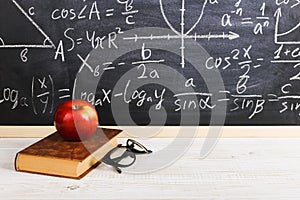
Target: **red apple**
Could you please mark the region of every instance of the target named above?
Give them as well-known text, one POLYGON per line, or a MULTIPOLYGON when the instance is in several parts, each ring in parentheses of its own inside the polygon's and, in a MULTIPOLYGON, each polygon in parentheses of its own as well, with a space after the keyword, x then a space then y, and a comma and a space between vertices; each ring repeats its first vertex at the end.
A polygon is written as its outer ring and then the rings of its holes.
POLYGON ((80 141, 86 139, 94 134, 97 128, 98 124, 98 116, 96 111, 93 105, 86 101, 76 99, 78 100, 69 100, 61 104, 57 109, 55 113, 54 119, 54 123, 57 130, 64 139, 70 141, 80 141))

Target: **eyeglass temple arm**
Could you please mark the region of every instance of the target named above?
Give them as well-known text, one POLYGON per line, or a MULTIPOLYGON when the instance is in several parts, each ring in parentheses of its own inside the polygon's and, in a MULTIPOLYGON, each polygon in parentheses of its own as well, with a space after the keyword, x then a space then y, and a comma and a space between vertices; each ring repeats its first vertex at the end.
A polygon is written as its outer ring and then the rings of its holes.
POLYGON ((132 152, 138 154, 145 154, 152 153, 152 150, 145 149, 144 151, 137 150, 133 148, 134 149, 131 149, 132 152))
POLYGON ((149 150, 144 146, 138 142, 134 140, 130 139, 128 139, 126 145, 133 153, 141 154, 145 154, 152 153, 152 150, 149 150), (134 145, 136 145, 140 147, 140 148, 144 150, 141 151, 134 148, 134 145), (131 141, 131 145, 130 143, 131 141))

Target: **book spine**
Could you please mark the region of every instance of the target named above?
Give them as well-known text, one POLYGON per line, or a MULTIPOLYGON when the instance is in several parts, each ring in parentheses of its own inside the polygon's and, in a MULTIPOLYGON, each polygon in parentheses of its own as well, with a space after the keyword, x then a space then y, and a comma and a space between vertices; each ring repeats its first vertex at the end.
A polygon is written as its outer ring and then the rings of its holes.
POLYGON ((15 157, 14 163, 14 167, 16 171, 19 171, 19 167, 18 169, 19 163, 19 154, 21 153, 17 153, 15 157))

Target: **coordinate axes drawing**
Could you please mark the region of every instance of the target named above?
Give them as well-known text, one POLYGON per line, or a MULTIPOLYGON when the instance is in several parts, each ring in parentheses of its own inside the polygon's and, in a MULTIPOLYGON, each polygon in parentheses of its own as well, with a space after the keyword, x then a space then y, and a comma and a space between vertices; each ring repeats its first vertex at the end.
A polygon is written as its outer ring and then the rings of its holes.
POLYGON ((188 31, 185 32, 185 15, 186 11, 185 4, 185 0, 181 0, 181 7, 179 10, 181 14, 180 25, 180 31, 177 31, 167 18, 163 4, 163 0, 159 0, 161 13, 163 17, 164 20, 169 27, 175 34, 176 35, 153 35, 153 34, 146 36, 141 36, 135 35, 132 37, 122 38, 125 40, 135 40, 133 41, 142 40, 157 40, 168 39, 166 40, 175 39, 180 39, 181 41, 180 52, 181 50, 181 63, 180 63, 183 69, 185 66, 185 40, 188 39, 194 39, 195 41, 199 39, 209 39, 207 40, 214 39, 227 39, 231 40, 236 39, 240 37, 239 34, 230 31, 227 33, 224 32, 220 34, 211 34, 210 32, 206 35, 200 35, 196 33, 192 34, 190 34, 197 26, 200 22, 204 14, 204 11, 206 6, 208 2, 208 0, 204 0, 203 7, 202 5, 201 11, 197 20, 188 31))
MULTIPOLYGON (((55 46, 53 42, 50 38, 42 29, 28 14, 16 1, 17 0, 11 0, 11 1, 20 12, 26 17, 36 30, 38 30, 43 36, 45 38, 42 44, 6 44, 4 38, 1 38, 0 36, 0 48, 55 48, 55 46)), ((1 36, 1 31, 0 34, 1 36)))
POLYGON ((295 26, 289 30, 285 32, 281 33, 279 33, 279 29, 280 19, 282 16, 282 11, 280 7, 276 10, 276 11, 274 15, 276 21, 275 22, 275 29, 274 40, 275 44, 300 44, 300 41, 294 40, 288 40, 284 41, 280 40, 280 37, 286 36, 292 33, 297 31, 298 30, 300 26, 300 22, 295 26))

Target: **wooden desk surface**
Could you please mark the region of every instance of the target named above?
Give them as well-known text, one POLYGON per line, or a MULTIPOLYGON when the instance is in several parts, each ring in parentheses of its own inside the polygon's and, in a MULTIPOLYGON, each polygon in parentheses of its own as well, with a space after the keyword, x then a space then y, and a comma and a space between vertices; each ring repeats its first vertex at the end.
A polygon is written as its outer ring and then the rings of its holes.
MULTIPOLYGON (((300 183, 300 139, 296 138, 251 138, 221 138, 212 153, 204 160, 199 159, 200 146, 205 139, 197 138, 187 153, 180 159, 168 168, 152 173, 138 175, 128 174, 118 174, 110 168, 102 164, 81 180, 75 180, 23 173, 15 171, 13 165, 15 154, 21 149, 38 140, 29 138, 0 138, 0 199, 206 199, 287 199, 299 199, 300 193, 299 187, 300 183)), ((170 142, 171 138, 157 138, 146 141, 154 150, 170 142)))

